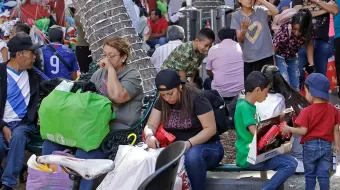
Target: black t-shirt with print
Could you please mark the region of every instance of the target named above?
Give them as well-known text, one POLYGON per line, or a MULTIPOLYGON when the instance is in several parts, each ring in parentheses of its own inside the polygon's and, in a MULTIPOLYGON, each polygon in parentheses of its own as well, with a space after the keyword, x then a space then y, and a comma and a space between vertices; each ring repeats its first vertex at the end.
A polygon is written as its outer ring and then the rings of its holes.
MULTIPOLYGON (((171 105, 171 109, 170 116, 168 123, 164 125, 164 129, 168 132, 172 134, 176 137, 176 141, 185 141, 196 135, 203 130, 201 123, 197 116, 202 115, 208 112, 212 111, 212 107, 210 103, 203 95, 203 93, 197 92, 190 92, 193 100, 193 108, 192 113, 190 118, 183 118, 180 120, 180 104, 171 105)), ((161 111, 161 104, 160 96, 156 101, 154 108, 161 111)), ((215 135, 205 143, 215 142, 213 141, 219 140, 219 135, 215 135)))
MULTIPOLYGON (((314 39, 320 40, 329 41, 329 37, 328 33, 329 31, 330 17, 330 13, 328 13, 315 17, 313 17, 313 25, 315 29, 316 34, 316 38, 314 39)), ((311 2, 309 1, 311 0, 292 0, 292 6, 301 5, 304 7, 302 8, 307 8, 311 11, 318 11, 323 9, 319 6, 311 2)), ((328 0, 322 0, 320 1, 329 2, 329 0, 328 0)))

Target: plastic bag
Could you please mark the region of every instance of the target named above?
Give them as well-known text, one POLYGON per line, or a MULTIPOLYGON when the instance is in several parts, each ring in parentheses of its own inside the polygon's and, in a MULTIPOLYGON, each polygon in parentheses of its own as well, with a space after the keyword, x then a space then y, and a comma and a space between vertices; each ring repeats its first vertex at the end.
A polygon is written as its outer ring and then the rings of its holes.
POLYGON ((184 163, 184 157, 183 155, 179 163, 178 172, 178 177, 177 175, 175 183, 174 187, 174 190, 192 190, 191 185, 187 174, 184 163))
POLYGON ((165 2, 161 0, 157 0, 156 3, 157 3, 157 7, 160 11, 161 10, 162 15, 165 15, 167 13, 168 9, 168 7, 167 2, 165 2))
POLYGON ((40 120, 40 132, 42 139, 46 139, 56 143, 70 147, 76 147, 88 151, 96 149, 99 147, 103 140, 109 132, 109 124, 110 120, 114 119, 115 115, 112 111, 112 102, 104 96, 93 93, 80 93, 80 90, 76 93, 53 90, 47 97, 42 100, 38 113, 40 120))
MULTIPOLYGON (((69 179, 69 175, 62 171, 62 168, 58 165, 53 166, 51 165, 48 166, 49 169, 54 168, 56 168, 51 170, 55 170, 57 171, 48 172, 44 172, 40 170, 37 170, 37 167, 29 167, 33 164, 32 163, 28 163, 28 175, 26 185, 26 189, 31 190, 53 189, 54 190, 72 190, 74 182, 73 181, 69 179)), ((56 151, 52 153, 55 155, 63 155, 71 157, 73 157, 72 155, 68 154, 65 152, 56 151)), ((36 160, 31 160, 37 157, 33 154, 29 161, 29 162, 33 162, 36 160)), ((36 162, 35 165, 37 164, 36 162)))
POLYGON ((147 24, 144 29, 143 32, 143 37, 144 41, 147 41, 149 38, 151 34, 152 30, 151 31, 151 26, 150 21, 151 23, 150 19, 148 19, 147 24))
POLYGON ((130 190, 136 190, 142 183, 145 179, 155 172, 155 167, 157 158, 162 149, 153 149, 145 150, 144 147, 135 147, 127 145, 120 145, 114 161, 115 163, 115 169, 107 174, 103 181, 97 189, 98 190, 113 190, 117 189, 130 190), (127 178, 129 180, 123 180, 127 178))
POLYGON ((52 79, 43 81, 40 85, 40 96, 41 98, 45 98, 47 96, 55 89, 63 91, 71 92, 76 93, 80 88, 81 90, 81 92, 92 92, 97 93, 97 90, 95 84, 89 81, 82 80, 72 81, 67 80, 62 78, 56 78, 52 79))
POLYGON ((49 25, 50 23, 50 19, 48 18, 42 18, 40 19, 35 21, 35 26, 39 28, 41 30, 45 32, 49 31, 48 30, 49 25))

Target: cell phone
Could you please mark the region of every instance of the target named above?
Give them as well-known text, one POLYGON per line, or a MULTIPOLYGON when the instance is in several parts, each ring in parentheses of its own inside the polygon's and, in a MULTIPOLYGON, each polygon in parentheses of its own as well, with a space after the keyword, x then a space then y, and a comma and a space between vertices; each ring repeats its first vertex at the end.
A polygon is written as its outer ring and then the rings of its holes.
POLYGON ((307 74, 311 74, 311 73, 315 72, 315 68, 313 64, 312 66, 308 64, 309 65, 304 66, 304 69, 307 74))

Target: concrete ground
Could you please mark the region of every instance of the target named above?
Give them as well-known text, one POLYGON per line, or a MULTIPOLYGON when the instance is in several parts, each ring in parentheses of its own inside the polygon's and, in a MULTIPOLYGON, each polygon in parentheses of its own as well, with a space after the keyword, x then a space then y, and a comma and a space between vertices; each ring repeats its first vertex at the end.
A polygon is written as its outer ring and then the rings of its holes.
MULTIPOLYGON (((209 172, 208 174, 208 178, 221 178, 236 179, 247 178, 251 177, 260 178, 260 172, 209 172)), ((305 188, 305 182, 304 175, 294 175, 291 177, 285 182, 284 187, 285 190, 304 190, 305 188)), ((331 186, 330 190, 339 190, 340 188, 340 176, 335 176, 333 175, 330 179, 331 186)), ((270 178, 274 173, 273 171, 269 171, 268 174, 268 178, 270 178)), ((318 184, 315 190, 319 190, 318 184)), ((338 170, 340 170, 340 167, 338 167, 338 170)), ((257 188, 254 188, 254 190, 257 190, 257 188)))

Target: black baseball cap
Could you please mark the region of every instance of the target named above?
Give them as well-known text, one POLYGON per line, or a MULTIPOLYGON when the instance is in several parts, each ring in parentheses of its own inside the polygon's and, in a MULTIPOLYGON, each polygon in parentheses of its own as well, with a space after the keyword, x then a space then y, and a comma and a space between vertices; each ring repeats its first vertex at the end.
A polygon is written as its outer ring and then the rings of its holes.
POLYGON ((19 32, 13 37, 9 40, 7 45, 10 53, 14 53, 19 52, 25 50, 32 50, 32 51, 40 48, 42 46, 38 44, 33 44, 31 39, 29 35, 23 32, 19 32))
POLYGON ((170 90, 177 87, 177 86, 181 84, 185 84, 185 82, 181 80, 180 76, 179 75, 175 70, 171 69, 164 69, 166 70, 161 70, 157 75, 155 79, 155 83, 157 88, 159 91, 163 91, 170 90), (161 85, 165 86, 165 89, 164 87, 160 88, 161 85))

